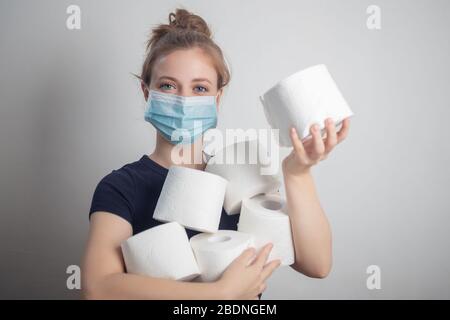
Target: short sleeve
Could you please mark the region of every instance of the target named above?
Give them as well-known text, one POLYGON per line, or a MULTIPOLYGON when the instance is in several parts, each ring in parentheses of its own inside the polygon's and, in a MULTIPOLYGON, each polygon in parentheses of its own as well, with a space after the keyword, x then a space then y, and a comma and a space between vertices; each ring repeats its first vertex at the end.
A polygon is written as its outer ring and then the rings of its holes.
POLYGON ((89 213, 89 220, 93 212, 100 211, 105 211, 119 216, 126 220, 131 224, 134 210, 133 206, 135 194, 135 187, 133 179, 127 172, 117 170, 113 170, 110 174, 106 175, 97 185, 94 192, 89 213))

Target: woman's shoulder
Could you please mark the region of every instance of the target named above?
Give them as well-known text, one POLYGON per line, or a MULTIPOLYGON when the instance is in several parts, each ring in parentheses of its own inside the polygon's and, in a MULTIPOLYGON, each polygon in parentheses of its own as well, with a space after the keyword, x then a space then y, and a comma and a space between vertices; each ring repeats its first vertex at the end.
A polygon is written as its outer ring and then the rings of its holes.
POLYGON ((128 163, 110 171, 110 172, 103 176, 97 184, 94 191, 89 215, 97 211, 104 211, 118 214, 120 216, 131 222, 134 209, 134 200, 136 196, 136 187, 135 176, 137 172, 136 166, 138 161, 128 163))
POLYGON ((157 164, 147 156, 143 155, 140 159, 123 165, 117 168, 112 170, 101 178, 94 191, 93 202, 97 202, 99 198, 104 203, 112 203, 120 200, 127 203, 129 207, 132 207, 137 197, 139 198, 142 190, 147 191, 148 187, 157 184, 158 186, 163 184, 167 170, 157 164))
POLYGON ((123 185, 134 185, 136 181, 136 176, 140 175, 143 170, 142 162, 143 158, 132 162, 130 162, 125 164, 112 170, 101 178, 98 184, 102 184, 104 183, 108 184, 123 185))
POLYGON ((157 191, 161 189, 168 170, 160 166, 144 154, 139 160, 125 164, 109 172, 101 178, 96 187, 93 196, 89 215, 97 211, 103 211, 119 215, 131 223, 134 229, 133 221, 138 221, 142 214, 147 212, 146 209, 153 206, 159 195, 157 191))
POLYGON ((134 170, 131 163, 130 164, 126 164, 122 166, 115 169, 113 169, 108 173, 103 176, 98 183, 99 184, 108 183, 119 184, 117 185, 126 184, 132 184, 134 181, 134 170))

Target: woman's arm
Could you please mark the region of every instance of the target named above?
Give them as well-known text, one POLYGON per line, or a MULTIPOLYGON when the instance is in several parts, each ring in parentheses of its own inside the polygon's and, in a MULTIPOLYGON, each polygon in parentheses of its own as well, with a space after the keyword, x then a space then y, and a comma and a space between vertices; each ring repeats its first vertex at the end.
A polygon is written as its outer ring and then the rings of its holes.
POLYGON ((310 172, 306 172, 301 176, 285 176, 285 184, 287 205, 290 218, 291 226, 295 248, 295 262, 292 266, 295 270, 313 278, 323 278, 327 276, 331 270, 332 258, 332 247, 331 230, 326 216, 320 205, 318 197, 315 188, 313 178, 310 172))
POLYGON ((154 278, 126 273, 120 246, 121 242, 133 235, 131 225, 125 220, 113 214, 105 212, 95 212, 91 217, 89 236, 82 267, 82 290, 84 298, 89 299, 207 299, 222 298, 221 292, 215 283, 196 283, 154 278))
POLYGON ((125 273, 125 268, 120 246, 121 242, 133 235, 131 225, 124 219, 108 212, 96 212, 91 215, 89 237, 82 265, 82 289, 83 297, 87 299, 200 299, 204 300, 213 299, 251 299, 255 297, 265 289, 265 281, 279 265, 279 260, 265 264, 271 249, 270 245, 255 258, 255 250, 247 250, 233 262, 218 281, 206 283, 187 282, 156 278, 125 273), (254 258, 255 263, 248 265, 254 258))
POLYGON ((319 200, 311 173, 310 168, 314 165, 327 158, 330 151, 347 136, 349 127, 349 117, 343 121, 342 129, 337 134, 334 124, 330 118, 326 123, 327 136, 324 140, 320 134, 320 130, 315 130, 314 125, 311 129, 312 139, 303 143, 299 138, 295 129, 291 129, 291 140, 294 148, 291 154, 283 160, 283 173, 286 192, 287 207, 290 218, 296 257, 295 262, 292 266, 295 270, 311 277, 324 278, 329 274, 332 264, 332 239, 330 226, 319 200))

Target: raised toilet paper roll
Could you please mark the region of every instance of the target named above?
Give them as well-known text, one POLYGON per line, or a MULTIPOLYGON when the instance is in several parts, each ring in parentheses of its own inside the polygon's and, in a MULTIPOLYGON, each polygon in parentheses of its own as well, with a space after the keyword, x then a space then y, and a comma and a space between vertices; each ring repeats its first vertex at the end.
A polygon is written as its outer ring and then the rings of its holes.
POLYGON ((122 242, 121 247, 126 267, 128 273, 150 276, 151 277, 172 279, 177 280, 190 280, 198 276, 200 272, 197 265, 196 261, 185 230, 181 225, 175 222, 160 225, 141 232, 133 236, 122 242))
POLYGON ((190 240, 191 245, 199 267, 200 273, 200 277, 196 279, 205 282, 209 282, 217 280, 222 274, 231 262, 243 252, 244 250, 253 245, 253 236, 245 233, 231 230, 220 230, 216 233, 203 233, 193 236, 190 240))
POLYGON ((242 199, 249 198, 259 194, 274 192, 280 187, 281 183, 276 175, 268 175, 262 174, 264 165, 266 166, 270 165, 270 159, 261 158, 258 153, 262 154, 266 152, 263 146, 256 140, 248 140, 232 144, 216 152, 214 156, 208 161, 205 171, 221 176, 228 180, 224 202, 223 206, 227 214, 231 215, 239 213, 241 208, 242 199))
POLYGON ((214 232, 218 231, 227 182, 225 179, 217 175, 199 170, 177 166, 170 166, 168 173, 154 211, 153 218, 160 221, 167 222, 175 221, 190 229, 203 232, 214 232))
POLYGON ((295 254, 289 217, 286 208, 286 203, 279 193, 273 193, 275 194, 259 195, 249 199, 243 199, 242 206, 238 227, 238 231, 254 235, 255 246, 258 250, 270 241, 274 244, 268 260, 280 259, 282 265, 290 265, 294 263, 295 259, 295 254))
POLYGON ((307 139, 311 136, 309 132, 311 124, 319 123, 322 132, 322 136, 326 132, 324 122, 326 118, 331 117, 334 121, 337 128, 340 125, 342 120, 353 115, 351 110, 325 65, 321 64, 300 71, 288 77, 281 81, 261 96, 260 99, 263 105, 266 118, 272 128, 279 128, 280 145, 290 147, 292 144, 289 135, 289 128, 293 126, 297 129, 300 139, 307 139))

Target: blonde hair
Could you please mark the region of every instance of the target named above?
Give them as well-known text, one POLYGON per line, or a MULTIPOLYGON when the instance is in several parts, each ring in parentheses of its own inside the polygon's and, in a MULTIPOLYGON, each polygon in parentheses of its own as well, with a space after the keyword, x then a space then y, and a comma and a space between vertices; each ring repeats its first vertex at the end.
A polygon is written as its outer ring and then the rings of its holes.
POLYGON ((137 77, 149 87, 152 77, 153 66, 158 58, 179 49, 200 48, 211 57, 218 76, 217 88, 218 90, 225 86, 229 83, 231 75, 225 60, 221 49, 212 39, 211 31, 206 22, 201 17, 181 8, 177 8, 174 14, 172 11, 168 16, 169 24, 161 24, 151 30, 151 34, 146 47, 146 57, 142 67, 141 75, 137 77))

